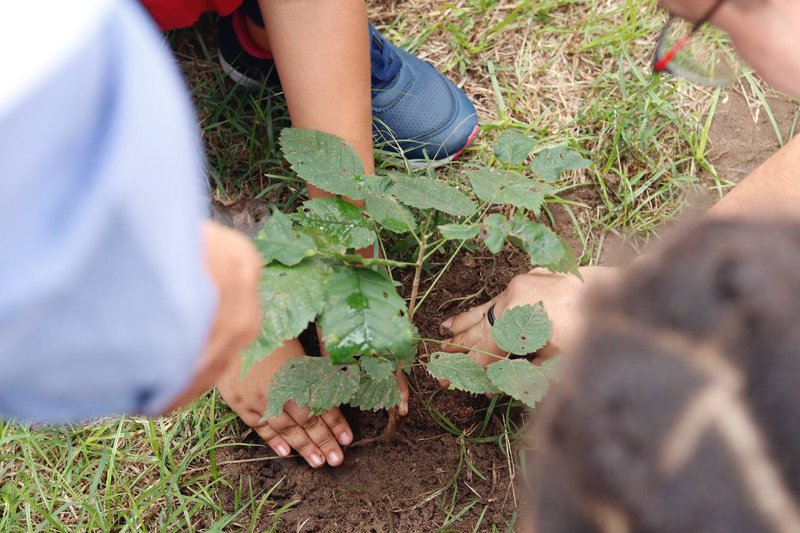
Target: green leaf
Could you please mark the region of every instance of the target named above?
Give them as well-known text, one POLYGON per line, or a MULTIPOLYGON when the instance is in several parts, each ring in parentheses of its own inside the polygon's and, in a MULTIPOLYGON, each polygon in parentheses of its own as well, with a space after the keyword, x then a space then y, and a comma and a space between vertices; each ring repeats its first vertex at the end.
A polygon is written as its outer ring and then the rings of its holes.
POLYGON ((452 387, 459 390, 476 394, 484 394, 498 391, 489 379, 484 368, 469 355, 460 353, 449 354, 438 352, 431 355, 427 366, 428 372, 436 378, 449 381, 452 387))
POLYGON ((333 194, 343 195, 353 199, 363 199, 365 194, 363 181, 364 167, 360 159, 350 145, 339 137, 314 130, 287 128, 281 132, 280 143, 282 151, 294 170, 300 178, 321 189, 333 194))
POLYGON ((530 167, 533 172, 542 179, 549 182, 553 182, 559 180, 564 171, 572 171, 587 168, 591 165, 591 161, 583 158, 580 154, 572 150, 565 146, 560 146, 553 148, 546 148, 539 152, 536 156, 530 167))
POLYGON ((578 260, 571 246, 563 238, 559 237, 560 242, 561 241, 564 252, 562 259, 558 264, 541 265, 554 273, 572 274, 579 278, 581 281, 585 281, 580 271, 578 260))
POLYGON ((367 378, 362 378, 358 392, 349 402, 351 406, 366 410, 388 409, 399 405, 401 401, 401 395, 395 378, 392 377, 387 379, 378 381, 367 378))
POLYGON ((514 130, 504 130, 498 139, 494 147, 494 153, 501 161, 511 164, 520 164, 524 162, 536 146, 536 141, 521 132, 514 130))
POLYGON ((498 213, 495 213, 488 216, 484 221, 484 241, 488 249, 491 253, 496 254, 500 252, 505 244, 505 240, 512 230, 512 225, 504 216, 498 213))
POLYGON ((297 337, 322 310, 324 303, 324 288, 331 269, 322 261, 306 260, 292 267, 274 264, 264 268, 259 286, 261 296, 263 313, 261 332, 257 340, 241 354, 243 361, 243 374, 247 372, 255 363, 269 355, 282 345, 283 341, 297 337))
POLYGON ((360 360, 361 367, 370 379, 376 381, 382 381, 391 377, 395 369, 395 365, 392 361, 379 357, 362 357, 360 360))
POLYGON ((524 355, 534 353, 543 347, 549 340, 552 333, 552 324, 540 303, 534 306, 530 305, 516 307, 506 310, 496 321, 492 329, 492 335, 497 345, 507 353, 524 355))
POLYGON ((290 218, 279 211, 275 211, 254 241, 257 248, 266 264, 276 261, 288 266, 299 264, 303 259, 312 255, 315 250, 314 240, 309 236, 295 232, 290 218))
POLYGON ((288 361, 281 366, 275 374, 270 385, 267 400, 267 407, 262 416, 262 422, 281 415, 285 402, 292 400, 301 406, 307 405, 310 393, 308 382, 308 375, 313 372, 314 360, 323 358, 302 357, 288 361))
POLYGON ((413 330, 406 313, 406 302, 397 294, 393 281, 387 275, 366 268, 340 267, 335 270, 325 287, 326 304, 321 316, 320 325, 324 335, 324 343, 334 363, 349 361, 356 355, 392 355, 398 358, 406 358, 413 350, 413 330))
POLYGON ((481 229, 479 225, 446 224, 438 226, 438 228, 445 239, 450 240, 468 240, 477 237, 481 229))
POLYGON ((474 213, 478 207, 469 197, 443 181, 432 179, 395 174, 395 183, 392 192, 399 201, 408 206, 420 209, 434 209, 455 216, 468 216, 474 213))
POLYGON ((315 415, 321 414, 332 408, 349 402, 359 390, 361 375, 357 365, 344 365, 334 366, 329 358, 325 357, 314 358, 325 362, 319 363, 318 372, 313 377, 313 381, 309 382, 310 388, 309 402, 307 406, 311 407, 311 413, 315 415))
POLYGON ((358 367, 352 365, 336 366, 326 357, 309 357, 305 356, 290 360, 282 365, 273 377, 268 395, 267 407, 261 420, 267 420, 280 415, 286 402, 292 399, 301 407, 311 407, 314 414, 319 414, 331 408, 348 402, 359 390, 360 374, 358 367))
POLYGON ((476 195, 482 200, 494 204, 507 204, 529 210, 538 216, 546 196, 551 191, 542 184, 527 178, 521 174, 514 172, 502 172, 487 168, 484 168, 467 172, 467 177, 476 195))
POLYGON ((374 243, 376 237, 369 220, 365 218, 363 210, 339 198, 326 197, 307 201, 303 205, 305 210, 298 215, 298 221, 301 225, 318 229, 331 237, 343 247, 359 249, 368 247, 374 243))
POLYGON ((370 192, 366 194, 365 208, 368 214, 378 223, 388 230, 397 233, 407 233, 416 229, 417 225, 416 221, 412 212, 395 198, 387 194, 370 192))
POLYGON ((529 256, 533 264, 538 265, 556 265, 561 263, 565 256, 566 252, 565 248, 560 238, 548 228, 542 224, 525 219, 515 218, 511 222, 513 226, 512 235, 520 240, 523 249, 529 256))
POLYGON ((548 379, 538 367, 526 360, 516 359, 518 360, 503 360, 488 365, 487 374, 492 383, 502 392, 522 402, 532 408, 545 396, 549 387, 548 379))
POLYGON ((545 376, 552 381, 560 381, 563 377, 565 361, 562 355, 558 355, 544 361, 540 367, 545 376))

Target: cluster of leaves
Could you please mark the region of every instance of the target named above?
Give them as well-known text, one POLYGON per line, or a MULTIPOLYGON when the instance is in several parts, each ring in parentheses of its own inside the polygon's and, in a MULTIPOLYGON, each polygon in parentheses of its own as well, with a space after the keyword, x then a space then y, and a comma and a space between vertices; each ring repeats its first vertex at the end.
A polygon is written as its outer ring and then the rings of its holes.
MULTIPOLYGON (((288 128, 280 136, 283 153, 301 180, 335 196, 306 201, 298 211, 289 215, 275 211, 255 240, 265 265, 261 288, 264 316, 260 338, 244 353, 245 370, 317 321, 323 334, 322 341, 329 357, 296 359, 282 366, 270 386, 266 419, 278 414, 284 402, 290 399, 319 413, 344 402, 367 410, 397 406, 400 398, 394 374, 399 368, 408 368, 415 357, 415 330, 409 318, 409 305, 399 294, 387 268, 395 266, 415 266, 419 269, 426 258, 452 240, 480 239, 491 253, 498 253, 507 241, 519 246, 530 256, 532 263, 560 272, 578 272, 573 252, 549 228, 529 219, 524 213, 539 215, 550 189, 547 184, 566 170, 578 168, 573 151, 557 149, 538 153, 532 165, 533 177, 519 168, 535 147, 519 139, 501 138, 496 149, 499 159, 507 163, 505 170, 483 168, 466 173, 466 183, 455 185, 428 175, 391 172, 379 176, 367 174, 355 151, 340 138, 316 131, 288 128), (416 263, 404 263, 380 257, 381 235, 407 236, 418 245, 416 263), (511 217, 486 212, 499 205, 513 205, 517 212, 511 217), (363 210, 342 199, 363 202, 363 210), (356 253, 372 247, 374 254, 356 253)), ((503 384, 531 376, 530 371, 514 374, 521 366, 510 360, 504 368, 491 365, 493 378, 503 384)), ((501 390, 526 401, 519 387, 494 385, 501 390)))
POLYGON ((508 310, 496 321, 492 331, 493 338, 500 349, 506 352, 506 356, 488 365, 485 369, 468 354, 438 352, 431 355, 427 368, 435 378, 449 381, 452 388, 476 394, 493 394, 501 392, 521 401, 530 407, 534 407, 546 394, 549 386, 549 380, 556 377, 556 359, 551 359, 541 367, 533 365, 526 359, 512 359, 511 356, 532 354, 542 348, 549 340, 552 330, 552 325, 541 304, 516 307, 508 310))

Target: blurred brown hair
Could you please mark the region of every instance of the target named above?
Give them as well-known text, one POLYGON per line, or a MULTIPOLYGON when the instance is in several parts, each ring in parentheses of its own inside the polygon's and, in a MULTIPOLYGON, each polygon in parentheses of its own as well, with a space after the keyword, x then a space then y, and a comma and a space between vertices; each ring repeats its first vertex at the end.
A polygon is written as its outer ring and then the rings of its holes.
POLYGON ((592 298, 589 325, 578 352, 572 355, 562 383, 556 387, 543 413, 535 437, 536 451, 531 453, 536 532, 690 532, 749 533, 761 531, 799 532, 800 516, 797 502, 800 486, 800 226, 774 223, 704 222, 684 229, 626 272, 619 284, 598 290, 592 298))

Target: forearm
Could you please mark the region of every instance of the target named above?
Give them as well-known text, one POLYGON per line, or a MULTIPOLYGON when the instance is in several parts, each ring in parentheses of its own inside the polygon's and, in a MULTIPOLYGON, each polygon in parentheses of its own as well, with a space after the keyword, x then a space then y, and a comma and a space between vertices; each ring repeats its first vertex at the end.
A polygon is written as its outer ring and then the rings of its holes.
POLYGON ((800 139, 795 138, 749 175, 708 212, 709 216, 723 218, 739 217, 756 218, 773 218, 777 217, 800 218, 800 139))
MULTIPOLYGON (((340 136, 351 144, 363 161, 367 174, 374 171, 371 119, 371 88, 366 6, 363 0, 260 0, 270 44, 281 80, 293 127, 313 129, 340 136)), ((320 195, 320 191, 309 190, 312 196, 320 195)))

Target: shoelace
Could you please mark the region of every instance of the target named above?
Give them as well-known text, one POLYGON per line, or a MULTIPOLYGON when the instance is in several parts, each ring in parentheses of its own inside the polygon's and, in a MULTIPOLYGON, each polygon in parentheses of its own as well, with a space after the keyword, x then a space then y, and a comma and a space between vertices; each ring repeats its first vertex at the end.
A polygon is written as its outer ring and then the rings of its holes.
POLYGON ((371 69, 372 87, 373 91, 384 89, 392 82, 402 66, 400 59, 392 48, 377 31, 375 28, 370 25, 370 43, 371 69))

